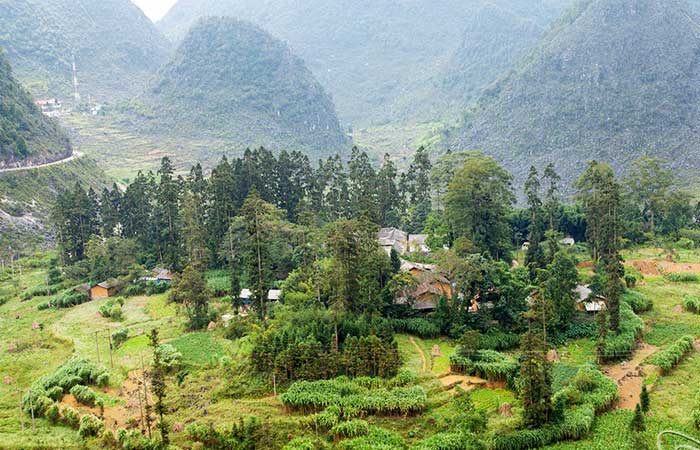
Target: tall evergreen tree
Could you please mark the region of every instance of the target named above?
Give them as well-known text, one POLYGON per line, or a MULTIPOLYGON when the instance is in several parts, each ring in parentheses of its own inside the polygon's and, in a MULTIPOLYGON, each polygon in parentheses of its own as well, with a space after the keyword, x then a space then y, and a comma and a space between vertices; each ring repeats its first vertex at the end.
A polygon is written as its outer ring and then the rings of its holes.
POLYGON ((174 169, 169 158, 165 156, 161 162, 161 166, 158 172, 159 180, 157 191, 157 205, 155 219, 159 231, 158 242, 160 259, 165 265, 173 270, 178 270, 181 266, 181 221, 180 210, 181 184, 174 176, 174 169))
POLYGON ((160 342, 158 329, 154 328, 149 335, 149 344, 153 351, 153 362, 151 374, 151 388, 155 397, 155 402, 154 406, 155 412, 159 417, 158 429, 160 430, 162 444, 164 448, 168 448, 169 442, 169 428, 164 416, 166 411, 165 401, 166 395, 166 382, 165 378, 166 372, 166 368, 162 359, 160 347, 160 342))
POLYGON ((552 418, 553 408, 552 401, 551 370, 544 351, 543 343, 535 334, 528 332, 523 337, 521 342, 522 350, 520 375, 522 380, 522 388, 523 417, 524 425, 529 428, 539 428, 548 423, 552 418))
POLYGON ((544 233, 542 217, 542 202, 540 198, 540 190, 541 186, 538 173, 535 167, 531 166, 524 188, 529 210, 530 222, 528 239, 529 243, 525 257, 525 264, 528 268, 530 273, 531 279, 535 279, 538 270, 543 268, 546 264, 546 259, 541 244, 544 237, 544 233))
POLYGON ((558 224, 556 223, 557 213, 560 206, 559 191, 559 183, 561 182, 561 178, 557 173, 553 164, 549 163, 545 168, 543 176, 545 187, 545 194, 544 207, 547 217, 549 229, 553 231, 557 230, 558 224))

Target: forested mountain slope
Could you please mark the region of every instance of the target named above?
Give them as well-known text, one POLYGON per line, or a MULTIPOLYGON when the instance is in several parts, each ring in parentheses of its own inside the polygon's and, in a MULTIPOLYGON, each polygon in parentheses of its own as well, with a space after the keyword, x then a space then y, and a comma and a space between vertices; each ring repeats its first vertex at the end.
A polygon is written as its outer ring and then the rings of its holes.
POLYGON ((522 180, 531 163, 542 167, 551 160, 568 181, 578 175, 585 162, 593 158, 611 162, 618 169, 625 169, 629 162, 643 154, 650 154, 672 161, 677 169, 697 168, 700 121, 700 19, 685 2, 674 0, 589 0, 570 12, 543 41, 535 52, 521 62, 518 69, 486 91, 475 106, 465 114, 461 126, 443 131, 444 147, 454 149, 480 149, 495 156, 522 180))
POLYGON ((154 83, 143 96, 133 102, 134 109, 141 112, 143 131, 150 134, 179 134, 188 138, 227 140, 234 150, 261 145, 272 149, 307 150, 311 156, 325 156, 341 151, 349 151, 350 143, 341 130, 331 99, 299 58, 294 55, 286 45, 250 23, 228 18, 207 18, 201 20, 186 37, 172 59, 159 73, 154 83))
POLYGON ((10 65, 0 49, 0 168, 12 166, 41 163, 58 159, 71 154, 71 150, 69 140, 55 121, 45 116, 38 108, 31 97, 14 78, 10 65))
POLYGON ((72 60, 75 55, 80 93, 85 101, 89 96, 100 100, 120 98, 137 94, 143 89, 149 79, 166 60, 171 45, 137 7, 128 0, 0 0, 0 46, 6 49, 9 59, 15 68, 18 77, 36 96, 55 96, 68 99, 72 91, 72 60))
MULTIPOLYGON (((437 2, 426 0, 307 0, 302 2, 294 0, 180 0, 158 25, 165 34, 175 40, 180 39, 199 16, 208 15, 228 15, 251 21, 277 37, 288 41, 293 49, 305 60, 318 79, 334 97, 341 119, 349 124, 360 125, 426 117, 424 100, 431 98, 435 88, 442 88, 442 73, 468 33, 480 33, 470 28, 494 26, 500 29, 503 13, 515 16, 514 21, 530 21, 543 30, 574 0, 448 0, 437 2)), ((514 35, 503 36, 500 32, 481 34, 490 41, 481 44, 483 49, 498 49, 497 54, 474 51, 468 54, 473 61, 461 61, 460 65, 474 65, 469 75, 477 73, 485 79, 494 79, 503 65, 509 65, 509 57, 521 47, 522 29, 517 27, 514 35)), ((481 89, 481 83, 474 82, 473 89, 481 89)))

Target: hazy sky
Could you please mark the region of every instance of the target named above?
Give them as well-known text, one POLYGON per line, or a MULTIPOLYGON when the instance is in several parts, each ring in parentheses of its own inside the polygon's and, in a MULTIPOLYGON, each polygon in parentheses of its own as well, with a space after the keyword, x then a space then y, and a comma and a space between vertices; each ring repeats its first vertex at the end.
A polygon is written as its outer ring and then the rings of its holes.
POLYGON ((141 8, 144 12, 151 20, 155 21, 163 17, 171 7, 175 4, 177 0, 133 0, 131 1, 141 8))

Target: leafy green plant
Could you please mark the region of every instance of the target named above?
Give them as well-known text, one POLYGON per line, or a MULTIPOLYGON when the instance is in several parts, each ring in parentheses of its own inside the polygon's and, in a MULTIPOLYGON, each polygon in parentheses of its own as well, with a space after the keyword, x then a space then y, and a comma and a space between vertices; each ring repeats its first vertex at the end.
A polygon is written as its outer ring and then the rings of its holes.
POLYGON ((76 385, 71 388, 70 392, 76 399, 80 403, 89 406, 94 406, 97 398, 95 391, 86 386, 82 385, 76 385))
POLYGON ((685 295, 683 301, 683 305, 685 309, 689 312, 696 314, 700 314, 700 298, 693 296, 685 295))
POLYGON ((355 419, 344 422, 341 422, 332 427, 331 432, 334 435, 339 438, 351 438, 368 435, 369 431, 369 425, 367 421, 359 419, 355 419))
POLYGON ((679 364, 682 359, 693 350, 694 337, 690 336, 684 336, 678 340, 669 347, 662 351, 656 353, 649 358, 649 363, 659 366, 663 374, 668 374, 675 366, 679 364))
POLYGON ((127 340, 128 336, 128 330, 129 329, 123 328, 114 332, 111 336, 113 344, 117 349, 119 347, 127 340))
POLYGON ((104 428, 104 422, 94 415, 90 414, 86 414, 80 418, 80 423, 78 433, 83 438, 99 436, 102 432, 104 428))

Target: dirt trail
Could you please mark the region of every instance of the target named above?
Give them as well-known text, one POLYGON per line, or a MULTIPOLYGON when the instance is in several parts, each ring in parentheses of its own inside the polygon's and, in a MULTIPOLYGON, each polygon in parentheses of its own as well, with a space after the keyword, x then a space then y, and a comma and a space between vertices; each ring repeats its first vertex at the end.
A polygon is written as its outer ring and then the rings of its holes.
POLYGON ((426 372, 427 370, 427 360, 425 355, 421 347, 416 343, 414 337, 409 335, 409 339, 412 344, 418 352, 420 355, 422 362, 422 372, 426 372))
POLYGON ((658 348, 642 342, 635 352, 631 360, 610 366, 604 367, 604 373, 617 382, 619 395, 618 408, 628 410, 634 410, 639 400, 639 396, 641 392, 644 378, 645 371, 649 371, 654 366, 643 366, 643 361, 658 350, 658 348))
POLYGON ((29 166, 21 167, 15 167, 0 169, 0 174, 3 173, 17 172, 22 171, 53 166, 56 165, 64 164, 81 157, 83 154, 75 150, 71 155, 63 159, 47 163, 29 166))
POLYGON ((646 259, 644 260, 638 260, 630 261, 626 264, 635 268, 645 276, 658 276, 664 273, 677 273, 681 274, 690 273, 700 273, 700 264, 696 263, 679 263, 667 261, 657 261, 646 259))

